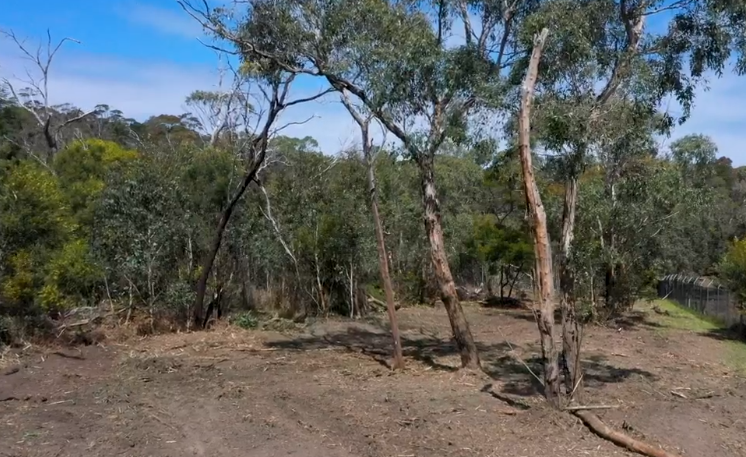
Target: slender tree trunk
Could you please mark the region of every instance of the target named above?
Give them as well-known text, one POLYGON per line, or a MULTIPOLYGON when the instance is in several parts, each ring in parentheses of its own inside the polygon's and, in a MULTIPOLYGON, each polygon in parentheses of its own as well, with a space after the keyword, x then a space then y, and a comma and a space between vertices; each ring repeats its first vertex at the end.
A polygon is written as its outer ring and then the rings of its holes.
POLYGON ((46 120, 42 127, 44 136, 48 147, 48 161, 50 161, 59 150, 57 139, 51 129, 51 114, 46 120))
POLYGON ((510 284, 510 285, 508 293, 508 297, 511 297, 512 295, 513 290, 518 278, 521 273, 521 269, 517 268, 514 276, 510 284))
POLYGON ((455 284, 449 265, 445 248, 440 212, 434 177, 434 158, 432 154, 425 154, 417 161, 420 168, 426 231, 430 244, 430 250, 432 263, 440 291, 441 298, 444 304, 461 358, 462 367, 474 369, 481 368, 477 348, 457 295, 455 284))
POLYGON ((392 368, 395 370, 404 368, 404 363, 393 291, 389 267, 388 254, 386 250, 384 233, 378 206, 378 193, 375 176, 373 152, 373 145, 369 135, 370 118, 364 120, 359 112, 351 104, 343 91, 342 96, 342 102, 355 121, 360 126, 364 158, 366 164, 371 206, 371 211, 374 223, 379 261, 379 269, 386 300, 386 306, 392 333, 394 350, 392 368))
POLYGON ((252 158, 238 187, 222 212, 210 247, 202 263, 202 268, 197 284, 194 311, 194 319, 195 323, 203 322, 203 315, 204 301, 208 280, 221 245, 225 230, 234 211, 249 185, 254 179, 265 158, 269 140, 270 130, 280 112, 289 105, 299 103, 304 100, 298 100, 285 104, 285 99, 287 95, 290 82, 294 79, 294 75, 284 83, 273 84, 272 96, 268 113, 261 131, 248 146, 248 150, 252 158))
POLYGON ((606 175, 605 192, 611 203, 610 219, 607 223, 603 235, 605 239, 604 243, 607 253, 608 260, 605 267, 605 295, 607 312, 616 313, 618 304, 616 288, 617 276, 615 255, 616 245, 616 235, 615 231, 616 223, 617 201, 616 184, 619 174, 613 163, 606 175))
POLYGON ((562 339, 563 343, 562 354, 566 393, 570 395, 578 395, 581 391, 582 371, 580 365, 581 329, 577 317, 577 310, 574 292, 575 281, 574 272, 569 264, 575 225, 577 200, 578 196, 578 182, 577 175, 573 170, 565 186, 565 195, 563 208, 561 249, 559 261, 560 291, 560 303, 562 314, 562 339))
POLYGON ((394 350, 392 368, 395 369, 404 369, 404 363, 395 305, 393 289, 389 269, 385 244, 385 240, 378 205, 378 196, 374 168, 370 154, 366 155, 368 182, 371 201, 371 210, 373 217, 375 229, 379 262, 379 267, 383 288, 385 293, 387 312, 389 318, 392 334, 394 350))
POLYGON ((538 325, 540 335, 544 370, 544 386, 546 399, 556 407, 561 407, 561 393, 559 375, 558 355, 554 339, 554 325, 555 295, 552 271, 552 259, 545 211, 534 175, 530 145, 530 117, 534 88, 538 75, 539 62, 549 30, 545 28, 534 39, 534 45, 525 80, 523 85, 519 118, 519 149, 524 185, 529 212, 530 223, 534 240, 534 248, 536 259, 539 308, 538 325))
POLYGON ((349 288, 350 310, 350 318, 355 318, 355 300, 354 277, 354 265, 352 259, 350 261, 349 288))
POLYGON ((228 223, 234 211, 236 206, 244 194, 249 185, 253 180, 264 156, 264 152, 261 152, 261 160, 253 161, 249 169, 244 176, 238 188, 229 202, 222 212, 219 220, 218 225, 209 249, 203 260, 196 288, 196 296, 194 308, 194 323, 204 323, 203 315, 204 299, 208 280, 221 245, 224 233, 228 223))
POLYGON ((426 231, 430 243, 431 259, 440 291, 461 357, 463 367, 480 368, 478 352, 458 298, 453 277, 448 264, 434 179, 434 153, 445 137, 444 133, 445 117, 443 100, 434 100, 434 120, 431 124, 430 146, 427 151, 418 150, 409 136, 398 126, 373 105, 370 98, 358 87, 334 75, 326 73, 324 75, 333 87, 340 91, 347 90, 357 96, 373 113, 385 127, 403 142, 405 146, 415 157, 420 170, 426 231))
POLYGON ((504 279, 505 271, 505 267, 501 265, 500 266, 500 298, 505 298, 505 283, 504 279))

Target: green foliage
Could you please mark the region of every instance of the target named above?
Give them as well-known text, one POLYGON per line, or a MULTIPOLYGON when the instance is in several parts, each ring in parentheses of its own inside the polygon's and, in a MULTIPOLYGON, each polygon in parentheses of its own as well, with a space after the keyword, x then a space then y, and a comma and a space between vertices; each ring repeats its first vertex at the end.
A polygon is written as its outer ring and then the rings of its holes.
POLYGON ((59 243, 72 233, 76 226, 70 215, 63 192, 53 174, 39 165, 29 161, 24 161, 3 172, 2 189, 0 196, 0 211, 3 215, 0 226, 2 252, 7 252, 32 244, 54 244, 59 243))
MULTIPOLYGON (((463 26, 459 2, 368 1, 252 1, 244 16, 217 7, 209 17, 242 38, 233 42, 242 58, 241 77, 276 83, 282 69, 297 68, 338 90, 344 87, 373 113, 407 131, 403 151, 382 151, 375 163, 382 220, 398 299, 425 301, 434 278, 422 222, 421 166, 432 157, 450 266, 459 283, 483 282, 486 269, 530 269, 533 252, 525 227, 525 201, 514 140, 517 99, 534 33, 546 26, 551 29, 540 71, 532 130, 538 182, 548 214, 552 241, 559 241, 566 182, 578 178, 580 189, 570 266, 575 274, 577 301, 592 312, 600 295, 628 302, 646 293, 659 274, 677 272, 719 273, 737 289, 744 282, 736 243, 729 247, 728 240, 746 234, 746 171, 734 169, 706 136, 689 136, 674 142, 669 155, 659 149, 655 135, 666 132, 674 121, 658 109, 663 98, 675 96, 688 116, 696 86, 709 71, 719 72, 734 55, 738 72, 744 68, 744 3, 715 0, 671 4, 669 28, 651 27, 661 3, 601 0, 522 2, 465 2, 468 16, 483 29, 459 41, 463 26), (638 43, 630 50, 636 18, 647 17, 638 43), (506 120, 504 136, 494 135, 494 119, 506 120)), ((191 306, 202 259, 210 249, 219 216, 247 168, 241 145, 253 133, 236 131, 240 115, 227 106, 229 98, 254 116, 267 107, 249 105, 246 95, 195 91, 186 101, 197 114, 161 114, 139 123, 102 104, 93 115, 71 122, 81 111, 65 104, 48 110, 62 149, 52 158, 34 115, 0 92, 0 313, 27 316, 98 302, 103 298, 183 318, 191 306), (203 128, 230 129, 208 148, 203 128), (219 123, 222 115, 232 116, 225 126, 219 123)), ((232 215, 208 285, 208 298, 221 306, 243 309, 264 305, 308 313, 349 312, 354 295, 379 283, 377 257, 364 164, 354 152, 331 158, 312 138, 275 137, 270 141, 269 159, 232 215)), ((238 314, 248 327, 256 326, 254 314, 238 314)))
POLYGON ((236 315, 231 318, 231 323, 234 325, 244 329, 249 330, 258 328, 260 323, 259 316, 255 312, 251 311, 246 311, 236 315))
POLYGON ((75 234, 79 225, 71 213, 69 202, 56 176, 33 162, 23 161, 7 170, 0 195, 0 209, 4 216, 0 225, 0 242, 1 250, 0 265, 3 275, 1 296, 6 300, 9 310, 21 314, 32 311, 34 305, 46 310, 55 310, 71 308, 87 301, 91 295, 93 285, 100 277, 85 240, 76 238, 75 234))
POLYGON ((473 227, 473 233, 470 244, 475 251, 478 258, 483 262, 494 265, 500 263, 507 265, 514 265, 520 269, 528 267, 533 258, 533 246, 525 230, 514 229, 500 224, 496 216, 492 214, 474 216, 473 227))
POLYGON ((719 270, 721 278, 728 286, 731 290, 735 292, 742 304, 746 304, 746 237, 733 240, 719 265, 719 270))
POLYGON ((53 168, 72 212, 77 220, 81 225, 90 226, 92 222, 94 207, 100 193, 104 188, 107 175, 112 172, 136 159, 139 155, 136 151, 124 149, 116 143, 97 139, 89 139, 74 142, 58 153, 53 160, 53 168))
POLYGON ((101 273, 95 264, 87 242, 82 239, 71 239, 51 255, 45 269, 44 285, 40 292, 40 304, 44 309, 69 308, 87 300, 94 295, 92 290, 101 278, 101 273))
POLYGON ((142 303, 152 306, 167 286, 169 277, 178 269, 179 253, 185 241, 185 221, 180 215, 178 196, 179 182, 155 162, 143 159, 129 169, 113 175, 107 187, 102 193, 96 208, 93 238, 96 250, 107 270, 115 275, 117 287, 133 292, 142 303))

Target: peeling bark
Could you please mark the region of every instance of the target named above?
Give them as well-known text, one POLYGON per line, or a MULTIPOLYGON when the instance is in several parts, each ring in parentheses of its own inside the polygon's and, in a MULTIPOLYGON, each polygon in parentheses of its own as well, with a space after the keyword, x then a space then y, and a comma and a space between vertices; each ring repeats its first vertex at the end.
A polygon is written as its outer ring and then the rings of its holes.
POLYGON ((530 116, 535 84, 537 79, 539 62, 549 30, 545 28, 534 39, 534 46, 522 90, 519 118, 519 152, 522 169, 524 187, 529 214, 529 220, 534 241, 534 249, 536 260, 539 309, 538 326, 540 334, 544 372, 544 386, 546 399, 555 407, 561 407, 561 397, 559 373, 558 355, 554 339, 554 326, 555 294, 552 273, 552 261, 546 215, 534 174, 530 145, 530 116))
POLYGON ((575 224, 578 193, 578 185, 577 174, 573 171, 565 186, 565 195, 563 207, 561 249, 559 261, 560 293, 560 305, 562 313, 562 354, 565 388, 567 395, 578 397, 582 391, 582 370, 580 365, 581 333, 581 327, 578 321, 574 287, 575 283, 574 272, 569 264, 575 224))
POLYGON ((473 369, 481 369, 478 351, 458 297, 455 285, 446 254, 440 212, 440 206, 437 196, 434 177, 434 158, 432 154, 427 154, 418 161, 420 169, 426 231, 430 244, 431 258, 441 297, 444 304, 461 357, 462 367, 473 369))

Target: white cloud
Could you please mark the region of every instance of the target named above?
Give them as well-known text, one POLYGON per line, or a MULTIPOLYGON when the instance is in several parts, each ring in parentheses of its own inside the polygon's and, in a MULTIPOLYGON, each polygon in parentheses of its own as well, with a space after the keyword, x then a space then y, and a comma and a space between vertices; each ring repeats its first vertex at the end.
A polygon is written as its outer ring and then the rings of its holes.
MULTIPOLYGON (((182 65, 171 62, 121 59, 114 56, 88 54, 72 44, 64 47, 54 63, 51 74, 50 93, 52 103, 71 103, 84 109, 90 109, 99 104, 105 104, 122 111, 127 116, 142 120, 150 116, 167 113, 174 114, 185 112, 184 100, 194 89, 213 89, 217 81, 217 70, 206 65, 182 65)), ((712 79, 709 91, 699 90, 692 116, 687 123, 675 129, 672 140, 690 133, 701 133, 711 136, 719 147, 721 155, 729 156, 736 165, 746 165, 746 112, 739 101, 746 98, 746 80, 727 73, 722 79, 712 79)), ((359 130, 339 102, 336 95, 329 95, 320 101, 294 106, 282 115, 279 123, 304 123, 288 126, 281 134, 300 137, 309 136, 316 138, 324 152, 332 154, 359 143, 359 130)), ((6 41, 0 41, 0 77, 24 76, 31 63, 19 57, 19 53, 6 41)), ((307 96, 316 92, 317 88, 306 82, 301 89, 296 89, 292 96, 307 96)), ((386 138, 391 142, 394 138, 390 133, 386 138)))
MULTIPOLYGON (((170 63, 121 59, 111 56, 93 55, 82 52, 71 46, 59 52, 50 72, 49 91, 51 104, 69 103, 86 110, 103 103, 122 111, 125 115, 142 121, 153 115, 164 114, 179 114, 187 111, 184 100, 195 89, 210 90, 215 88, 218 81, 217 70, 206 66, 192 66, 170 63)), ((329 95, 320 100, 290 107, 280 117, 277 127, 290 124, 280 132, 284 135, 301 137, 313 136, 325 153, 334 153, 359 142, 357 128, 336 97, 329 95)), ((33 77, 39 76, 31 61, 21 58, 17 51, 6 42, 0 42, 0 78, 7 78, 18 87, 23 87, 27 68, 33 77)), ((317 89, 306 83, 304 89, 299 88, 292 91, 291 97, 306 97, 317 93, 317 89)))

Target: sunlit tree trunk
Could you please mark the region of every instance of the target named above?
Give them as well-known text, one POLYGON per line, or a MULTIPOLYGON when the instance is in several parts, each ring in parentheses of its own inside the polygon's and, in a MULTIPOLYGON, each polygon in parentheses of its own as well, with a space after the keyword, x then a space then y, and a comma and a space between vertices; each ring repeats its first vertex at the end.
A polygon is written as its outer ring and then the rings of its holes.
POLYGON ((578 184, 577 175, 574 171, 566 182, 562 221, 562 231, 560 243, 560 254, 558 263, 560 286, 560 305, 562 313, 562 353, 566 392, 572 396, 580 393, 581 373, 580 363, 581 329, 578 321, 574 287, 575 283, 574 272, 570 264, 570 258, 575 224, 578 193, 578 184))
POLYGON ((557 407, 561 407, 561 395, 559 373, 558 355, 554 339, 554 325, 555 295, 552 271, 552 258, 545 211, 534 175, 530 143, 530 119, 534 88, 538 75, 538 66, 549 29, 544 28, 534 39, 534 46, 522 90, 519 118, 519 151, 530 222, 534 243, 536 262, 539 310, 538 321, 544 369, 544 380, 545 396, 550 403, 557 407))
POLYGON ((420 169, 426 230, 430 246, 431 259, 438 285, 441 298, 449 318, 450 323, 461 357, 462 367, 476 369, 480 368, 478 351, 458 297, 453 277, 449 265, 445 248, 440 212, 440 206, 437 196, 434 175, 434 158, 432 154, 426 154, 417 161, 420 169))
POLYGON ((393 356, 392 369, 404 369, 404 362, 393 290, 389 268, 383 228, 378 206, 378 193, 375 176, 375 167, 373 153, 373 145, 370 138, 369 129, 371 118, 363 119, 359 111, 354 108, 343 91, 342 96, 342 102, 361 129, 363 153, 367 171, 367 177, 370 197, 371 211, 373 218, 376 236, 380 275, 385 295, 387 311, 391 328, 393 343, 393 356))

